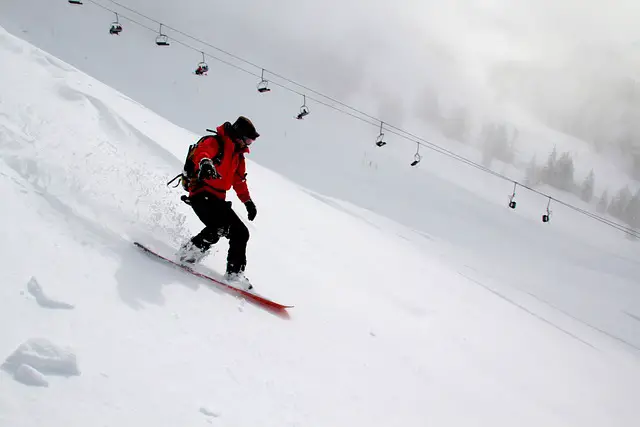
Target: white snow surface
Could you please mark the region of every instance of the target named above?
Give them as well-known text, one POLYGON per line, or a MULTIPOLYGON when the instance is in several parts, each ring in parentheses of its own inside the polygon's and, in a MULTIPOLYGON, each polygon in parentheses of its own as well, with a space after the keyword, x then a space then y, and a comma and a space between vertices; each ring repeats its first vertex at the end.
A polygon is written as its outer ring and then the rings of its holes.
POLYGON ((5 361, 2 365, 3 370, 24 378, 34 376, 31 372, 35 371, 44 375, 49 374, 53 375, 68 376, 80 375, 80 371, 78 367, 76 356, 70 348, 57 345, 46 339, 42 338, 32 338, 19 346, 5 361))
POLYGON ((30 294, 34 297, 38 305, 44 308, 57 309, 74 309, 73 305, 52 298, 47 295, 35 277, 32 277, 27 284, 27 289, 30 294))
MULTIPOLYGON (((414 230, 350 203, 313 192, 249 160, 249 184, 259 212, 251 224, 247 273, 260 293, 294 306, 286 320, 236 298, 196 278, 149 259, 130 243, 136 239, 170 255, 180 242, 200 229, 201 223, 166 182, 180 170, 186 147, 199 136, 173 125, 131 99, 0 29, 0 191, 2 195, 0 255, 0 356, 3 360, 32 336, 70 345, 81 364, 82 375, 65 378, 47 377, 49 388, 27 387, 0 370, 0 426, 166 426, 215 424, 221 426, 633 426, 640 417, 640 293, 637 243, 569 211, 558 210, 549 224, 540 223, 538 212, 512 211, 505 207, 508 190, 479 175, 468 190, 444 179, 447 161, 426 161, 423 169, 399 173, 378 157, 380 168, 349 169, 370 179, 369 192, 384 204, 386 194, 403 192, 409 176, 423 187, 420 200, 404 195, 407 214, 425 216, 434 228, 414 230), (73 300, 75 310, 44 310, 24 296, 24 283, 33 275, 47 285, 47 292, 73 300), (498 188, 506 197, 493 197, 498 188)), ((204 266, 211 271, 223 271, 227 245, 223 240, 204 266)), ((244 208, 231 192, 235 209, 246 220, 244 208)), ((338 167, 331 171, 348 185, 348 175, 338 167)), ((544 203, 523 195, 518 204, 544 203)))
POLYGON ((20 364, 17 368, 14 373, 14 379, 19 382, 28 385, 33 386, 48 387, 49 384, 45 376, 39 371, 31 366, 27 364, 20 364))

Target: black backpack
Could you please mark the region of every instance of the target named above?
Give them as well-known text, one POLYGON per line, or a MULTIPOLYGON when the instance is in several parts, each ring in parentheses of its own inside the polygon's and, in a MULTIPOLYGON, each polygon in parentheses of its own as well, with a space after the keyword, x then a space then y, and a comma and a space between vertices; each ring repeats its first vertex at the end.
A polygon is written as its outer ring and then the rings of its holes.
MULTIPOLYGON (((196 166, 193 160, 193 155, 198 145, 202 142, 209 138, 215 138, 218 143, 218 153, 212 160, 213 164, 217 166, 220 164, 224 155, 224 142, 216 132, 209 129, 205 129, 209 132, 211 132, 215 135, 206 135, 200 138, 195 144, 191 144, 189 147, 182 172, 176 176, 166 184, 169 185, 179 178, 184 191, 189 191, 197 184, 196 166)), ((178 187, 177 183, 174 187, 178 187)))

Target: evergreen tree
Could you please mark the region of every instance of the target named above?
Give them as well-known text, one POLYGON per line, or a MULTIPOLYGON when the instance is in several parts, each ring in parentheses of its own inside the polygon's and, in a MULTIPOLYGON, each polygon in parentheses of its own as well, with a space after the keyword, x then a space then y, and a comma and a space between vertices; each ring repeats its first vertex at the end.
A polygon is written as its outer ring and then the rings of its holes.
POLYGON ((580 188, 580 196, 582 200, 588 203, 592 201, 594 191, 595 179, 594 171, 592 169, 583 182, 580 188))
POLYGON ((640 227, 640 190, 638 190, 628 203, 625 209, 624 218, 627 223, 632 227, 636 228, 640 227))
POLYGON ((534 186, 538 184, 540 179, 539 176, 539 171, 538 171, 536 155, 532 157, 526 170, 525 181, 526 185, 530 186, 534 186))
POLYGON ((574 170, 574 165, 571 156, 568 152, 564 152, 560 157, 556 163, 555 170, 555 183, 551 183, 561 189, 567 191, 573 191, 575 185, 573 180, 574 170))
POLYGON ((629 186, 625 186, 612 199, 610 204, 608 208, 608 212, 613 216, 622 220, 625 220, 625 215, 627 206, 632 198, 632 195, 628 187, 629 186))
POLYGON ((547 167, 551 170, 555 169, 555 167, 557 160, 557 149, 555 145, 554 147, 548 158, 547 163, 547 167))
POLYGON ((457 107, 451 111, 450 116, 447 118, 443 119, 442 128, 442 132, 446 137, 462 142, 467 142, 469 129, 469 113, 465 107, 457 107))
POLYGON ((547 162, 542 171, 541 178, 543 182, 550 184, 555 181, 555 171, 557 159, 557 150, 555 146, 548 157, 547 162))
POLYGON ((484 139, 483 144, 483 164, 488 167, 494 158, 502 161, 506 163, 512 163, 515 156, 515 142, 518 136, 518 132, 515 128, 510 138, 507 124, 488 124, 483 127, 482 135, 484 139))
POLYGON ((481 135, 482 139, 482 165, 490 169, 493 158, 493 151, 491 148, 491 142, 495 134, 495 124, 485 124, 482 131, 481 135))
POLYGON ((605 189, 601 197, 598 202, 597 206, 596 207, 597 212, 603 214, 608 211, 609 201, 608 190, 605 189))

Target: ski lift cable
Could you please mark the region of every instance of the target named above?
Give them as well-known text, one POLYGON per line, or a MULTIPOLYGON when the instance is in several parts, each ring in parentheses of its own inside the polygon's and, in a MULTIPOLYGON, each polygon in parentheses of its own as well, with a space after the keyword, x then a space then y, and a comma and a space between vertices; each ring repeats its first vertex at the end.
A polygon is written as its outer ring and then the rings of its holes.
MULTIPOLYGON (((269 70, 256 64, 168 25, 145 15, 115 0, 106 0, 152 22, 160 24, 174 32, 216 50, 237 60, 260 70, 259 74, 210 53, 205 54, 217 61, 256 77, 263 78, 265 72, 282 80, 322 97, 330 102, 313 97, 277 81, 270 80, 270 83, 298 95, 302 96, 319 104, 352 117, 372 126, 379 127, 382 120, 360 110, 275 72, 269 70), (346 111, 329 102, 334 103, 350 110, 346 111)), ((447 156, 499 178, 519 186, 584 215, 635 237, 640 237, 640 233, 631 228, 570 204, 526 185, 507 176, 494 171, 478 163, 405 130, 384 121, 387 133, 395 135, 431 150, 447 156)), ((156 34, 157 30, 135 19, 123 15, 94 0, 87 1, 156 34)), ((172 38, 175 43, 205 55, 203 50, 183 41, 172 38)))
MULTIPOLYGON (((204 45, 212 48, 239 61, 268 73, 273 76, 292 84, 298 87, 328 100, 376 122, 376 123, 381 121, 376 117, 336 99, 295 81, 285 76, 260 66, 253 62, 232 53, 228 51, 198 38, 171 26, 164 24, 164 26, 174 32, 204 45)), ((160 21, 150 17, 115 0, 106 0, 122 8, 138 15, 152 22, 159 24, 160 21)), ((392 126, 390 126, 401 132, 405 132, 402 129, 392 126)), ((90 2, 95 3, 95 0, 86 0, 90 2)))
MULTIPOLYGON (((271 74, 275 74, 266 69, 257 66, 247 61, 242 61, 261 70, 259 74, 212 54, 205 52, 186 42, 171 37, 174 42, 194 51, 205 54, 215 60, 237 69, 255 77, 261 78, 263 75, 263 71, 271 74)), ((322 100, 309 96, 302 92, 277 81, 270 80, 269 82, 274 85, 282 88, 292 93, 302 96, 317 103, 343 113, 360 120, 368 124, 378 126, 379 120, 375 122, 367 120, 347 111, 342 110, 331 104, 322 100)), ((137 20, 119 13, 120 17, 149 31, 157 34, 158 30, 147 25, 137 20)), ((108 11, 115 13, 116 12, 94 0, 86 0, 108 11)), ((122 7, 144 17, 153 22, 160 24, 160 22, 136 12, 129 8, 122 6, 122 7)), ((171 30, 179 34, 185 34, 163 23, 162 26, 171 30)), ((207 43, 187 35, 191 39, 196 40, 205 45, 210 46, 207 43)), ((111 0, 107 0, 119 5, 119 3, 111 0)), ((229 55, 235 58, 237 56, 229 55)))
MULTIPOLYGON (((170 38, 173 42, 200 53, 204 56, 208 56, 215 60, 230 66, 253 76, 259 77, 260 75, 216 56, 205 52, 183 41, 174 38, 170 38)), ((158 35, 158 30, 147 25, 137 20, 122 14, 119 14, 120 18, 128 20, 130 22, 158 35)), ((114 11, 99 3, 93 0, 85 0, 96 5, 104 9, 115 13, 114 11)), ((172 28, 163 23, 162 22, 162 27, 167 28, 172 28)))
MULTIPOLYGON (((305 90, 313 93, 365 117, 372 121, 363 120, 354 114, 345 113, 353 117, 358 118, 364 122, 377 126, 382 120, 358 109, 350 106, 340 101, 286 77, 280 74, 267 69, 227 51, 170 26, 163 24, 166 28, 225 54, 246 64, 259 69, 305 90)), ((385 122, 388 131, 394 130, 393 134, 404 138, 404 135, 411 137, 406 139, 420 144, 427 148, 431 148, 443 154, 446 154, 484 171, 509 181, 513 182, 512 179, 497 173, 484 166, 433 143, 412 133, 391 124, 385 122)), ((106 0, 136 14, 148 20, 159 24, 160 22, 115 0, 106 0)), ((260 76, 229 62, 223 60, 212 55, 210 56, 226 64, 240 69, 256 77, 260 76)), ((301 92, 276 82, 271 82, 275 85, 281 87, 299 95, 305 95, 301 92)), ((314 98, 308 98, 323 105, 333 108, 338 111, 343 111, 327 103, 314 98)), ((90 2, 98 4, 95 0, 87 0, 90 2)), ((184 43, 180 43, 188 47, 193 48, 184 43)), ((104 9, 109 9, 101 5, 104 9)))
MULTIPOLYGON (((367 124, 378 126, 379 121, 375 122, 368 120, 347 111, 342 110, 334 105, 317 98, 309 96, 303 92, 292 88, 280 82, 271 80, 268 82, 297 95, 302 96, 317 103, 342 113, 346 114, 367 124)), ((252 76, 260 78, 264 75, 262 73, 254 73, 254 72, 210 53, 205 52, 186 42, 171 37, 172 41, 187 48, 203 54, 213 59, 252 76)), ((138 25, 147 30, 154 33, 158 33, 157 29, 151 27, 144 24, 137 20, 121 14, 120 17, 129 21, 134 24, 138 25)), ((93 0, 86 0, 106 10, 113 12, 112 10, 100 4, 93 0)), ((162 24, 164 28, 173 28, 165 24, 162 24)), ((265 72, 270 72, 265 69, 265 72)))
MULTIPOLYGON (((228 51, 218 47, 198 38, 166 24, 164 26, 174 32, 192 40, 201 43, 235 59, 248 65, 261 69, 261 67, 254 63, 238 56, 228 51)), ((159 25, 160 21, 159 21, 142 13, 119 2, 115 0, 106 0, 116 5, 121 8, 129 11, 159 25)), ((93 0, 86 0, 90 2, 97 3, 93 0)))
POLYGON ((528 190, 544 197, 561 205, 591 218, 605 224, 636 237, 640 237, 640 233, 632 228, 628 227, 606 218, 570 204, 547 194, 516 181, 512 182, 528 190))
MULTIPOLYGON (((254 63, 173 27, 163 23, 164 27, 170 29, 176 33, 202 44, 210 47, 250 66, 260 69, 261 74, 257 75, 245 69, 213 55, 209 55, 215 59, 226 64, 239 69, 257 77, 261 77, 265 71, 276 77, 346 108, 354 113, 347 112, 316 98, 308 97, 313 101, 342 112, 352 117, 357 118, 366 123, 377 126, 382 120, 371 115, 361 110, 350 106, 338 100, 297 82, 282 75, 264 68, 254 63), (361 115, 370 120, 365 120, 357 115, 361 115)), ((418 136, 386 122, 385 124, 391 133, 417 143, 422 145, 426 148, 430 148, 443 154, 447 154, 464 162, 492 174, 497 175, 494 171, 474 162, 418 136)), ((161 24, 159 21, 133 9, 115 0, 106 0, 142 17, 154 23, 161 24)), ((277 86, 299 95, 304 96, 302 92, 275 81, 270 82, 277 86)), ((172 39, 186 47, 194 49, 193 47, 177 40, 172 39)), ((99 4, 94 0, 87 0, 92 3, 99 4)), ((104 6, 99 5, 104 8, 110 10, 104 6)))

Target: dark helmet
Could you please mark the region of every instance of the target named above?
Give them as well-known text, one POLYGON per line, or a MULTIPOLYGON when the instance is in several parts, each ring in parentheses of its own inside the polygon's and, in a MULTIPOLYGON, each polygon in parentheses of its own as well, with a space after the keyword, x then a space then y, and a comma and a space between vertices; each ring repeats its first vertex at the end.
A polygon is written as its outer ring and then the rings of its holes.
POLYGON ((241 115, 235 122, 232 126, 235 134, 239 137, 243 137, 255 140, 260 136, 256 130, 252 122, 247 118, 241 115))

